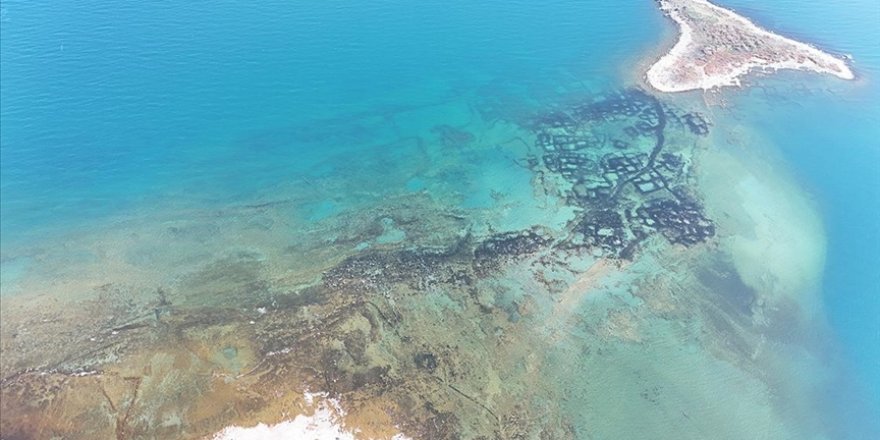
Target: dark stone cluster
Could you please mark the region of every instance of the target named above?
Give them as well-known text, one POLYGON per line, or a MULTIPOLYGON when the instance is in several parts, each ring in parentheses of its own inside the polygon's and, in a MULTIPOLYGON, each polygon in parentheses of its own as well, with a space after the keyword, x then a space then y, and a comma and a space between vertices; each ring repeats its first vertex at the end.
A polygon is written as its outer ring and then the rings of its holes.
MULTIPOLYGON (((571 185, 567 192, 567 203, 581 209, 579 215, 567 226, 568 235, 552 239, 547 232, 539 228, 493 234, 481 241, 467 240, 450 250, 424 250, 372 251, 352 256, 323 274, 323 283, 326 288, 356 293, 387 289, 397 284, 407 285, 417 291, 437 285, 473 286, 476 279, 491 275, 508 262, 533 255, 545 248, 585 249, 596 255, 615 258, 631 258, 639 243, 652 233, 660 233, 672 243, 690 246, 714 236, 714 224, 703 215, 701 205, 686 195, 686 160, 678 153, 665 151, 665 131, 672 126, 700 135, 707 133, 709 125, 702 116, 694 113, 681 114, 641 90, 626 90, 562 111, 549 112, 535 119, 536 143, 543 155, 529 162, 531 167, 544 166, 548 172, 559 176, 571 185)), ((470 142, 468 134, 447 126, 438 126, 434 132, 452 144, 470 142)))
MULTIPOLYGON (((682 180, 686 177, 684 174, 684 161, 680 155, 669 153, 660 153, 651 166, 646 168, 632 179, 632 183, 635 189, 641 194, 646 195, 661 190, 673 188, 677 185, 680 185, 682 180)), ((670 195, 675 196, 674 191, 670 191, 670 195)))
POLYGON ((583 246, 602 249, 607 254, 615 254, 625 247, 631 238, 631 234, 624 222, 623 216, 615 210, 607 209, 588 210, 574 228, 574 235, 570 241, 576 247, 583 246))
POLYGON ((437 284, 468 285, 472 282, 470 274, 466 271, 456 269, 450 262, 455 256, 448 253, 425 250, 401 250, 403 251, 373 252, 352 256, 323 274, 323 285, 331 289, 355 293, 363 293, 400 283, 407 284, 414 289, 424 289, 437 284))
POLYGON ((535 228, 529 230, 495 234, 489 237, 477 245, 474 251, 474 258, 473 265, 475 273, 479 276, 483 276, 498 268, 500 264, 511 259, 533 254, 549 244, 550 240, 542 230, 535 228))
POLYGON ((603 174, 608 174, 615 173, 622 176, 625 176, 634 174, 643 168, 647 158, 647 155, 643 154, 638 154, 634 155, 630 154, 612 154, 606 156, 603 160, 603 164, 602 168, 603 174))
POLYGON ((432 372, 436 369, 438 364, 436 356, 432 353, 428 352, 424 352, 418 353, 414 356, 414 361, 417 367, 428 372, 432 372))
POLYGON ((575 106, 572 113, 576 118, 570 125, 578 124, 577 119, 588 122, 605 121, 611 121, 623 119, 636 119, 632 124, 624 128, 624 132, 633 137, 638 135, 649 136, 662 119, 666 119, 669 125, 683 127, 693 134, 703 136, 709 134, 709 122, 702 114, 695 112, 682 112, 660 102, 654 97, 640 89, 629 89, 618 92, 605 94, 600 100, 575 106))
POLYGON ((583 210, 570 227, 571 236, 561 243, 568 247, 586 247, 605 256, 628 258, 640 241, 652 232, 659 231, 672 243, 691 245, 705 240, 714 235, 714 225, 703 216, 700 205, 689 198, 683 198, 681 188, 686 185, 686 161, 680 154, 666 151, 666 130, 674 128, 697 135, 706 135, 710 124, 699 113, 682 113, 662 103, 642 90, 627 90, 607 95, 596 101, 574 106, 568 110, 549 113, 536 119, 536 145, 542 152, 541 160, 547 171, 558 175, 571 184, 567 202, 583 210), (604 131, 599 136, 593 129, 597 127, 604 131), (649 151, 645 145, 653 145, 649 151), (633 145, 642 145, 641 150, 633 145))
POLYGON ((534 254, 551 243, 546 232, 538 227, 526 230, 494 234, 475 245, 463 242, 458 244, 452 250, 410 250, 370 252, 349 257, 323 274, 322 281, 325 288, 353 293, 364 293, 390 287, 396 284, 405 284, 418 291, 441 284, 463 287, 472 285, 476 276, 486 276, 500 268, 501 264, 517 258, 534 254))
POLYGON ((682 123, 694 134, 699 135, 707 135, 709 132, 709 125, 707 120, 699 113, 688 113, 681 116, 678 120, 682 123))
POLYGON ((572 112, 579 120, 592 122, 601 121, 608 121, 620 118, 636 118, 654 124, 659 117, 655 108, 656 99, 641 89, 627 89, 621 91, 606 93, 597 100, 574 106, 572 112))
MULTIPOLYGON (((548 251, 623 259, 632 259, 643 241, 652 235, 661 235, 671 243, 689 246, 707 240, 715 234, 714 224, 704 216, 701 205, 690 195, 687 185, 688 153, 666 146, 666 131, 672 126, 684 133, 705 135, 709 124, 698 114, 679 114, 641 90, 631 90, 609 95, 603 99, 541 116, 536 122, 537 146, 542 152, 530 158, 527 167, 557 176, 552 182, 562 183, 566 203, 577 208, 577 216, 566 226, 564 235, 555 236, 541 227, 491 234, 478 240, 469 234, 445 249, 369 250, 350 256, 323 274, 323 284, 313 290, 342 304, 312 327, 288 331, 288 323, 280 320, 275 327, 265 329, 276 339, 266 340, 266 350, 274 354, 294 345, 309 359, 317 359, 326 390, 335 393, 359 392, 385 394, 414 377, 449 375, 444 386, 451 392, 474 403, 494 419, 502 421, 509 433, 528 420, 513 413, 498 415, 464 390, 455 387, 454 349, 427 345, 405 353, 404 361, 416 373, 409 377, 386 365, 373 365, 366 355, 368 345, 389 334, 379 330, 400 328, 407 316, 383 299, 400 294, 409 295, 437 287, 468 291, 484 311, 489 311, 480 298, 480 283, 502 270, 506 264, 517 261, 551 265, 556 263, 548 251), (370 330, 342 330, 347 319, 358 314, 370 322, 370 330), (329 345, 330 338, 343 341, 342 347, 329 345)), ((429 405, 422 407, 404 407, 400 420, 413 420, 409 431, 423 438, 457 438, 460 420, 429 405)), ((434 129, 443 144, 453 148, 473 141, 469 134, 446 125, 434 129)), ((291 305, 320 304, 316 296, 308 292, 291 301, 291 305)))
POLYGON ((552 134, 544 132, 537 135, 537 145, 546 151, 553 152, 574 151, 597 147, 602 145, 597 143, 595 139, 587 139, 564 134, 552 134))
POLYGON ((639 178, 646 173, 642 172, 648 162, 648 155, 643 153, 615 153, 604 154, 597 162, 595 168, 583 168, 569 174, 571 178, 563 174, 566 179, 574 184, 569 195, 569 201, 578 206, 587 207, 599 203, 604 203, 611 199, 614 190, 626 180, 632 178, 639 178))
POLYGON ((706 240, 715 234, 715 225, 703 215, 701 207, 695 203, 670 199, 650 200, 635 210, 639 222, 648 227, 658 229, 670 242, 685 245, 692 245, 706 240))
POLYGON ((595 174, 598 169, 598 163, 582 154, 571 152, 561 152, 563 153, 548 154, 543 157, 544 162, 547 168, 551 171, 561 175, 570 181, 578 181, 583 179, 585 173, 595 174))

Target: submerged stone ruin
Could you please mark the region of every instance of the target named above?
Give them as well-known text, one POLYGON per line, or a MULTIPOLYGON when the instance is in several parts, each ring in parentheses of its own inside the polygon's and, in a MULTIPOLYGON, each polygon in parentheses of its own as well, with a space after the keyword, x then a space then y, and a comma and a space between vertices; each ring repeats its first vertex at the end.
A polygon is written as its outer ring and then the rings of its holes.
MULTIPOLYGON (((351 417, 380 421, 414 438, 445 439, 470 438, 574 438, 573 427, 559 415, 560 396, 541 389, 528 399, 497 399, 485 389, 488 383, 526 383, 537 380, 521 362, 529 356, 534 336, 516 327, 522 303, 493 304, 492 296, 505 289, 494 282, 506 269, 522 263, 554 271, 560 258, 572 254, 615 261, 636 258, 641 244, 656 235, 675 245, 690 246, 709 240, 716 231, 689 186, 689 170, 693 146, 683 140, 707 134, 710 125, 699 113, 682 113, 640 90, 623 90, 590 102, 535 117, 528 128, 535 134, 534 155, 526 160, 535 176, 551 182, 577 214, 560 232, 538 225, 519 231, 493 231, 480 237, 470 232, 434 248, 398 244, 355 251, 322 270, 314 285, 292 289, 279 280, 262 278, 262 263, 255 257, 234 264, 250 268, 235 279, 244 287, 227 301, 216 297, 217 306, 181 306, 162 289, 157 301, 127 310, 135 325, 82 331, 82 340, 62 349, 91 353, 87 356, 64 356, 35 370, 5 371, 0 386, 6 420, 26 421, 3 430, 13 438, 24 438, 38 426, 46 434, 64 434, 64 426, 90 425, 83 437, 125 439, 213 433, 227 424, 297 413, 297 409, 279 406, 301 394, 303 388, 327 392, 345 405, 351 417), (67 402, 56 423, 35 422, 44 411, 58 411, 53 402, 67 402), (168 390, 192 396, 185 401, 167 402, 168 390), (108 343, 97 346, 91 335, 102 332, 108 343), (78 401, 69 395, 76 389, 88 390, 78 401), (177 373, 164 376, 156 372, 173 367, 177 373)), ((449 127, 438 131, 446 146, 460 147, 474 141, 469 135, 449 127)), ((214 264, 198 275, 200 280, 224 279, 231 267, 214 264)), ((385 435, 380 431, 365 431, 365 435, 385 435)), ((373 218, 363 224, 376 226, 373 218)))
POLYGON ((709 129, 709 122, 699 113, 683 113, 663 103, 641 90, 633 89, 610 94, 595 101, 537 117, 533 126, 541 155, 542 171, 561 178, 568 203, 581 209, 581 214, 570 226, 571 234, 563 239, 561 245, 569 248, 588 247, 596 256, 631 259, 635 248, 652 233, 659 232, 673 244, 691 245, 707 240, 715 234, 714 225, 704 214, 688 188, 688 168, 691 151, 681 145, 667 146, 669 132, 683 132, 695 136, 705 136, 709 129))

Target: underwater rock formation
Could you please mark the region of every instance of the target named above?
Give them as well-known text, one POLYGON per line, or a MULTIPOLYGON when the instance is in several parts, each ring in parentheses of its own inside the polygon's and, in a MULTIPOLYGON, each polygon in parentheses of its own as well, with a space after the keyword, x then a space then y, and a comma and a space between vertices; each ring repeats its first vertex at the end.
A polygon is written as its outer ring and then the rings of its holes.
MULTIPOLYGON (((439 231, 414 226, 453 212, 427 209, 407 213, 407 221, 393 221, 404 232, 407 240, 363 248, 355 245, 380 234, 395 207, 352 215, 352 231, 340 231, 334 241, 351 245, 328 261, 315 261, 307 282, 291 283, 286 272, 268 272, 263 255, 245 251, 205 264, 202 270, 181 276, 173 289, 164 287, 146 298, 117 285, 106 286, 98 301, 77 306, 98 316, 110 310, 115 318, 76 326, 51 326, 68 344, 31 369, 37 356, 20 347, 4 367, 0 389, 5 438, 34 438, 26 434, 68 435, 70 426, 87 426, 77 438, 200 437, 234 424, 283 419, 310 408, 303 400, 304 390, 325 392, 346 410, 346 420, 372 438, 389 438, 398 431, 417 439, 500 438, 577 438, 573 424, 560 409, 567 397, 562 391, 542 387, 541 371, 553 368, 553 361, 536 356, 534 348, 577 331, 591 342, 573 351, 586 353, 617 340, 636 344, 643 340, 632 313, 597 311, 597 323, 575 315, 576 298, 619 264, 638 259, 640 245, 653 236, 677 246, 694 246, 713 238, 714 227, 689 189, 689 168, 694 146, 684 140, 706 135, 709 125, 704 117, 670 107, 641 90, 623 90, 562 110, 537 116, 527 128, 535 137, 529 164, 535 183, 541 177, 552 184, 575 215, 559 230, 540 224, 519 230, 467 233, 467 222, 455 219, 464 231, 440 231, 446 241, 436 246, 417 244, 420 235, 433 235, 439 231), (599 269, 583 272, 575 267, 586 259, 599 269), (169 291, 199 293, 186 302, 169 291), (539 313, 545 302, 551 315, 539 313), (187 399, 168 399, 185 393, 187 399)), ((473 140, 450 127, 436 129, 444 148, 459 148, 473 140)), ((320 236, 316 249, 328 242, 320 236)))
POLYGON ((632 258, 632 250, 652 232, 660 230, 671 243, 689 245, 705 241, 714 235, 713 223, 705 217, 699 204, 695 200, 681 201, 687 182, 686 164, 682 154, 666 144, 667 131, 684 131, 697 136, 706 136, 710 126, 702 114, 678 112, 641 90, 633 89, 607 95, 593 102, 575 106, 566 112, 557 112, 536 118, 536 145, 542 152, 542 162, 548 172, 558 175, 570 184, 568 202, 582 210, 582 215, 571 225, 572 235, 564 241, 568 247, 586 247, 605 257, 632 258))

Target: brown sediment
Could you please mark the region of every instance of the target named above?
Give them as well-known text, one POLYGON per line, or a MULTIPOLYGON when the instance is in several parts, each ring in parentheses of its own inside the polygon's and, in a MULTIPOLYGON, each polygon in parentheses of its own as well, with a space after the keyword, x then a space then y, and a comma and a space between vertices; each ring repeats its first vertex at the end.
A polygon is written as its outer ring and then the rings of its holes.
POLYGON ((131 434, 129 426, 128 426, 132 408, 136 405, 142 379, 141 377, 125 377, 124 380, 132 384, 132 389, 131 396, 125 411, 122 416, 117 418, 115 431, 117 440, 126 440, 131 434))
POLYGON ((575 107, 569 111, 547 114, 538 119, 538 145, 543 151, 542 161, 548 172, 556 174, 571 185, 566 191, 569 203, 584 209, 579 219, 569 225, 570 237, 561 246, 569 248, 590 247, 597 255, 631 259, 640 243, 653 233, 659 232, 673 243, 687 245, 705 241, 714 235, 714 225, 702 213, 698 202, 688 188, 685 155, 668 145, 666 137, 684 132, 697 136, 706 136, 710 127, 701 114, 674 111, 643 91, 636 89, 613 94, 595 102, 575 107), (600 136, 592 131, 597 123, 606 131, 600 136), (646 150, 644 143, 651 142, 646 150), (613 146, 612 152, 606 147, 613 146))
MULTIPOLYGON (((594 360, 623 344, 635 345, 652 337, 643 328, 646 317, 658 316, 663 320, 700 313, 693 297, 669 291, 695 289, 700 280, 685 278, 676 283, 643 276, 638 297, 647 298, 644 306, 633 307, 601 298, 620 294, 612 280, 639 264, 650 243, 673 255, 694 251, 715 234, 689 187, 691 149, 710 126, 703 116, 664 105, 641 90, 625 90, 567 110, 565 114, 542 114, 531 127, 538 143, 525 163, 558 191, 577 214, 561 231, 539 225, 521 230, 474 232, 461 212, 415 200, 390 200, 383 206, 350 214, 326 227, 338 231, 331 241, 322 237, 295 243, 288 253, 316 257, 288 270, 274 270, 272 254, 255 250, 232 251, 175 276, 172 285, 149 286, 112 284, 95 287, 82 302, 44 308, 34 317, 4 309, 2 383, 2 434, 30 438, 63 435, 72 438, 206 437, 228 426, 279 422, 315 410, 304 403, 303 392, 326 392, 346 409, 345 427, 361 430, 363 438, 389 438, 399 431, 413 438, 575 438, 575 415, 565 409, 569 391, 563 385, 589 374, 577 368, 581 359, 565 357, 572 350, 594 360), (377 224, 387 217, 406 230, 407 242, 352 251, 353 246, 381 234, 377 224), (59 337, 66 343, 54 352, 49 349, 59 337), (559 370, 551 354, 563 357, 559 370), (604 137, 592 131, 601 125, 604 137)), ((752 346, 747 334, 733 347, 717 344, 719 352, 740 354, 752 346)), ((713 325, 706 332, 742 334, 742 329, 713 325)), ((460 142, 465 136, 447 133, 460 142)))

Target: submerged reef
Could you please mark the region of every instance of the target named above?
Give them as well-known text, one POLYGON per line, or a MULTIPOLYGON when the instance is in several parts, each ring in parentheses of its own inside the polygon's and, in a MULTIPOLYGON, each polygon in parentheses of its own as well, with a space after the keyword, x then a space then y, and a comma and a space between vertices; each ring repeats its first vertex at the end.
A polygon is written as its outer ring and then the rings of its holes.
MULTIPOLYGON (((593 395, 593 382, 585 379, 584 362, 600 365, 649 337, 639 323, 642 315, 669 318, 715 309, 709 300, 673 298, 664 280, 644 279, 631 291, 646 305, 639 313, 618 305, 584 305, 582 296, 604 286, 603 279, 638 261, 646 243, 660 243, 660 249, 684 249, 710 240, 716 233, 692 187, 693 141, 706 135, 711 125, 704 116, 675 109, 642 90, 630 89, 599 96, 588 102, 534 116, 521 130, 535 139, 525 160, 537 190, 555 194, 575 214, 559 231, 540 224, 514 231, 479 230, 455 209, 390 206, 359 212, 334 225, 335 239, 319 238, 303 255, 325 251, 333 257, 311 261, 294 275, 270 271, 270 261, 261 253, 241 252, 205 264, 200 270, 177 277, 173 285, 145 292, 117 284, 105 285, 94 299, 78 303, 74 309, 42 314, 4 326, 2 376, 0 384, 3 438, 204 438, 228 426, 281 421, 307 410, 304 391, 325 392, 345 408, 347 428, 356 427, 364 438, 389 438, 399 432, 417 439, 566 439, 584 437, 584 422, 565 405, 593 395), (374 247, 349 246, 377 233, 390 220, 405 233, 407 240, 374 247), (60 337, 66 343, 43 354, 60 337)), ((660 408, 661 388, 639 379, 638 404, 660 408)), ((463 148, 477 141, 457 129, 443 128, 441 143, 463 148)), ((748 342, 716 348, 720 352, 752 353, 748 342)), ((699 290, 699 278, 677 280, 676 289, 699 290)), ((722 329, 734 343, 746 339, 735 326, 722 329)), ((707 326, 694 338, 709 338, 715 327, 707 326)), ((739 314, 748 298, 737 298, 739 314)))
POLYGON ((581 209, 581 214, 570 226, 570 235, 562 240, 565 247, 589 247, 596 256, 631 259, 635 248, 653 232, 659 231, 673 243, 689 245, 704 241, 714 235, 714 224, 702 214, 702 210, 688 188, 687 158, 691 155, 680 145, 667 145, 668 132, 687 132, 696 136, 705 136, 710 128, 707 121, 701 114, 678 112, 641 90, 633 89, 607 95, 595 101, 538 118, 535 125, 538 147, 543 151, 542 162, 548 174, 560 176, 569 187, 563 189, 569 203, 581 209))

